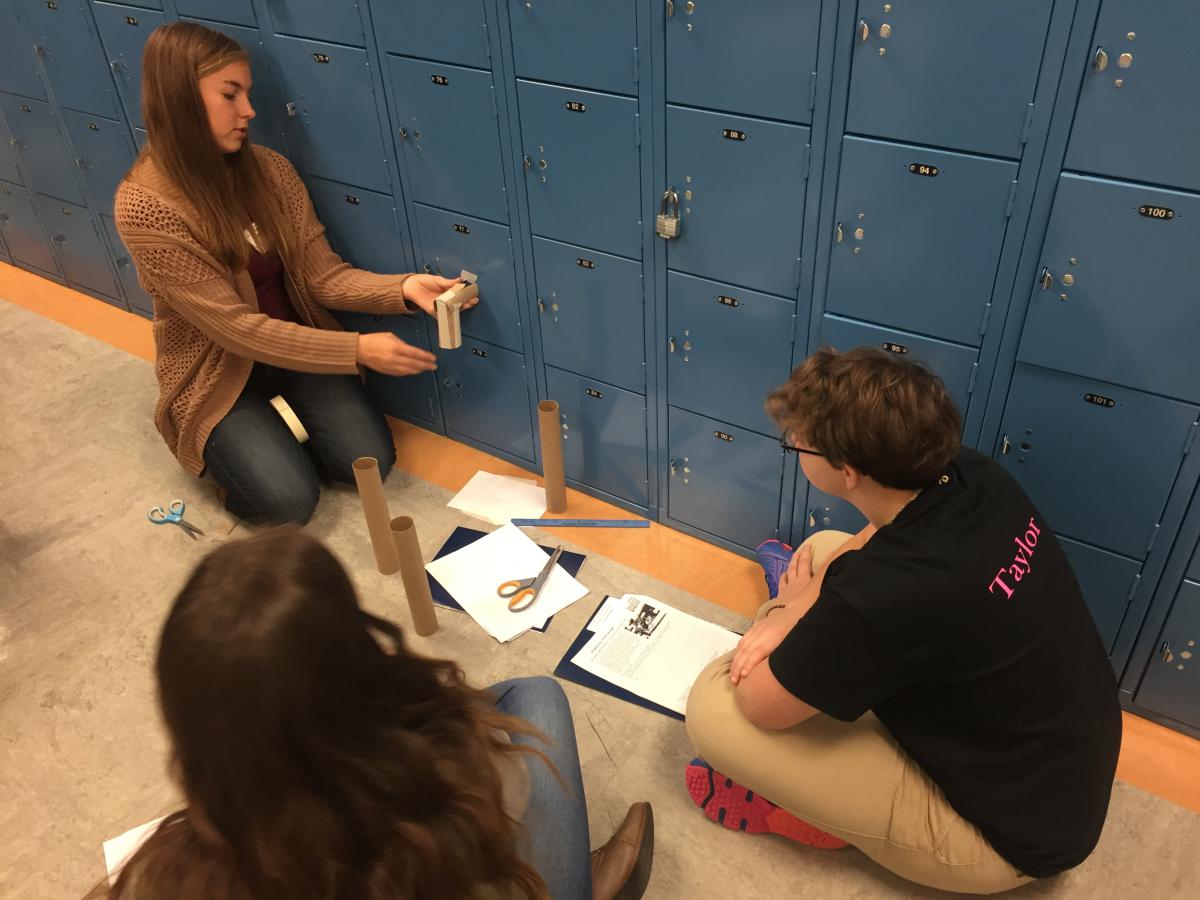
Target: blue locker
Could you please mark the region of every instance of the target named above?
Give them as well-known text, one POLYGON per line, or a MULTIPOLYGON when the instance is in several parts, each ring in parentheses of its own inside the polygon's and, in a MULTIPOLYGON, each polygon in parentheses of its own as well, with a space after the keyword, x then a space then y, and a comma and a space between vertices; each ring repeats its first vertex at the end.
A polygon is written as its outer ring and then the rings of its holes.
POLYGON ((265 0, 274 29, 279 34, 311 38, 361 47, 365 46, 359 9, 360 0, 265 0))
POLYGON ((10 254, 15 263, 47 272, 57 276, 61 275, 61 270, 52 252, 34 205, 33 199, 28 190, 20 185, 0 182, 0 231, 10 254))
POLYGON ((105 214, 112 214, 114 196, 119 183, 134 162, 136 154, 126 126, 120 122, 64 109, 62 114, 70 136, 77 162, 99 211, 105 214))
POLYGON ((1187 436, 1197 418, 1198 407, 1100 382, 1022 364, 1018 365, 1011 386, 1003 422, 1003 436, 995 456, 1016 477, 1055 532, 1140 560, 1145 556, 1180 465, 1187 436))
POLYGON ((5 125, 2 114, 0 116, 0 180, 16 183, 24 183, 24 178, 19 169, 17 161, 15 147, 12 146, 11 137, 5 125))
POLYGON ((144 128, 133 128, 135 141, 139 149, 145 148, 148 138, 147 132, 144 128))
POLYGON ((1130 0, 1104 0, 1093 38, 1092 51, 1077 103, 1065 168, 1200 191, 1200 174, 1194 162, 1200 157, 1200 123, 1195 115, 1183 112, 1181 91, 1200 83, 1200 61, 1194 46, 1195 3, 1190 0, 1161 0, 1152 4, 1130 0))
POLYGON ((166 22, 164 14, 125 5, 96 1, 93 5, 96 22, 119 93, 129 120, 136 127, 144 127, 140 109, 142 54, 144 43, 152 31, 166 22))
POLYGON ((524 357, 495 345, 464 337, 463 346, 455 350, 436 350, 439 362, 437 374, 447 433, 452 437, 470 439, 526 460, 533 460, 533 428, 528 397, 524 357))
MULTIPOLYGON (((763 408, 767 395, 789 378, 797 306, 796 302, 671 271, 667 284, 668 353, 667 358, 668 403, 769 435, 778 435, 778 430, 763 408)), ((802 319, 807 323, 807 310, 801 310, 802 319)))
POLYGON ((1200 272, 1200 196, 1083 176, 1063 174, 1060 180, 1043 249, 1041 275, 1033 290, 1019 354, 1020 359, 1145 390, 1200 401, 1200 381, 1194 355, 1200 343, 1200 321, 1193 299, 1200 272))
POLYGON ((965 414, 977 371, 978 350, 944 341, 923 337, 896 329, 885 328, 845 319, 828 314, 823 317, 820 342, 843 352, 862 346, 877 347, 911 360, 925 363, 941 377, 960 412, 965 414))
POLYGON ((162 0, 124 0, 129 5, 147 9, 161 10, 163 9, 162 0))
POLYGON ((799 262, 807 181, 805 175, 810 129, 805 127, 670 106, 666 107, 668 178, 680 197, 682 217, 681 237, 668 241, 668 263, 670 268, 793 298, 799 286, 799 262))
POLYGON ((279 37, 275 42, 276 58, 284 96, 293 103, 296 111, 289 134, 290 144, 298 153, 308 173, 384 192, 390 192, 385 151, 372 89, 366 50, 288 37, 279 37))
POLYGON ((623 258, 537 237, 533 241, 543 353, 545 364, 580 373, 634 393, 644 393, 646 381, 645 364, 643 279, 641 264, 623 258))
POLYGON ((1160 634, 1156 649, 1135 696, 1137 704, 1160 714, 1194 726, 1200 723, 1200 582, 1185 580, 1180 587, 1171 610, 1160 634))
POLYGON ((638 259, 642 251, 639 154, 640 136, 637 99, 535 83, 521 80, 517 82, 532 233, 638 259))
POLYGON ((252 0, 175 0, 176 9, 181 18, 202 18, 207 20, 255 28, 257 23, 252 0))
POLYGON ((508 227, 490 222, 414 203, 414 209, 422 263, 435 273, 447 277, 457 277, 464 269, 478 276, 480 303, 461 313, 461 326, 464 334, 521 352, 522 345, 511 234, 508 227))
POLYGON ((887 5, 871 0, 859 0, 846 127, 848 132, 1016 158, 1021 154, 1026 117, 1034 96, 1052 5, 1041 0, 1015 0, 1002 4, 963 3, 959 0, 926 0, 920 3, 897 3, 895 11, 881 12, 887 5))
POLYGON ((667 3, 666 40, 667 102, 804 123, 810 123, 814 99, 820 0, 757 0, 753 3, 675 2, 667 3))
POLYGON ((1142 567, 1140 562, 1060 536, 1059 541, 1079 582, 1084 598, 1106 648, 1110 654, 1136 584, 1135 580, 1142 567))
POLYGON ((24 0, 24 6, 39 45, 42 61, 59 106, 110 118, 121 118, 121 108, 102 45, 83 0, 59 0, 51 4, 44 0, 24 0))
POLYGON ((830 495, 807 483, 807 503, 802 502, 805 498, 803 487, 806 483, 802 473, 797 488, 797 502, 793 513, 792 540, 797 545, 813 533, 824 530, 835 530, 855 534, 867 525, 867 519, 848 501, 830 495))
POLYGON ((636 0, 609 0, 603 3, 553 0, 508 0, 516 73, 519 77, 625 94, 636 94, 638 76, 636 0))
POLYGON ((0 258, 3 262, 11 264, 12 260, 11 255, 8 250, 3 238, 3 228, 0 226, 0 258))
POLYGON ((287 156, 287 148, 284 136, 286 128, 286 105, 258 29, 213 21, 192 20, 212 29, 222 32, 239 43, 248 52, 253 82, 250 97, 256 114, 250 125, 250 139, 255 143, 268 146, 287 156))
POLYGON ((408 176, 409 199, 506 223, 508 218, 499 134, 491 72, 414 59, 391 57, 388 62, 393 88, 399 143, 408 176))
POLYGON ((438 0, 434 2, 413 2, 409 0, 372 0, 371 7, 375 34, 382 52, 432 59, 482 68, 490 67, 490 52, 483 0, 438 0))
POLYGON ((826 308, 832 312, 978 347, 1007 226, 1008 205, 1017 170, 1017 163, 847 136, 845 140, 838 189, 826 308))
POLYGON ((85 200, 76 178, 74 160, 58 129, 57 117, 50 103, 0 92, 0 110, 6 119, 11 136, 11 142, 21 158, 33 189, 67 200, 82 204, 85 200))
MULTIPOLYGON (((406 419, 414 419, 428 427, 441 428, 441 417, 437 402, 437 371, 402 377, 388 376, 368 369, 365 376, 368 389, 387 413, 406 419)), ((353 312, 337 311, 335 315, 346 330, 361 333, 390 331, 409 344, 427 350, 432 350, 422 321, 424 314, 383 316, 353 312)))
POLYGON ((355 266, 369 271, 390 274, 399 274, 407 271, 405 252, 406 239, 398 225, 394 201, 390 196, 315 177, 305 179, 317 215, 326 228, 328 241, 336 252, 355 266))
POLYGON ((549 366, 546 371, 548 396, 559 403, 565 475, 570 479, 640 506, 646 506, 648 501, 646 400, 644 396, 549 366))
POLYGON ((46 101, 47 96, 38 71, 35 54, 33 37, 16 18, 12 9, 6 4, 0 7, 0 88, 46 101))
POLYGON ((101 218, 108 237, 118 277, 131 310, 147 318, 152 318, 154 313, 152 298, 141 288, 134 265, 118 234, 114 219, 107 215, 102 215, 101 218))
POLYGON ((64 272, 71 286, 85 288, 112 298, 120 297, 121 293, 114 280, 108 261, 108 254, 85 206, 68 203, 40 193, 36 198, 64 272))
POLYGON ((671 407, 668 416, 669 445, 668 514, 671 518, 749 549, 776 534, 783 473, 783 453, 776 438, 768 438, 720 421, 671 407))

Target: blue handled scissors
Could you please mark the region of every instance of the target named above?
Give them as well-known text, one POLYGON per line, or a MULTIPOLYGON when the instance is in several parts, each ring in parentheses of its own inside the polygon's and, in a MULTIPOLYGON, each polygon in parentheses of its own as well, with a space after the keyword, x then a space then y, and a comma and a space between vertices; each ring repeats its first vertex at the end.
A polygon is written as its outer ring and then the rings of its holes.
POLYGON ((165 510, 161 505, 151 508, 148 513, 148 519, 156 525, 171 524, 176 525, 194 540, 198 540, 198 535, 204 535, 203 531, 185 520, 183 516, 185 509, 185 503, 180 499, 173 499, 165 510))
POLYGON ((496 592, 499 596, 508 600, 508 609, 513 612, 521 612, 532 606, 536 601, 560 556, 563 549, 561 545, 554 550, 545 566, 536 577, 510 580, 499 585, 496 592))

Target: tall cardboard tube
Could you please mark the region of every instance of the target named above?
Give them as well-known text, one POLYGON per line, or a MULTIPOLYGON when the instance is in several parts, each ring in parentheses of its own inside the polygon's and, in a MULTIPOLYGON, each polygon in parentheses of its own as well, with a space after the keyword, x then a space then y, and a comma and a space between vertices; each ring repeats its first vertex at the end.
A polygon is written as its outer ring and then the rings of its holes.
POLYGON ((563 463, 562 440, 559 418, 559 404, 552 400, 544 400, 538 404, 540 441, 543 463, 544 485, 548 512, 559 513, 566 511, 565 477, 563 463))
POLYGON ((386 575, 395 573, 400 567, 394 543, 389 532, 389 522, 390 516, 385 498, 377 460, 371 457, 361 457, 353 462, 353 469, 379 572, 386 575))
POLYGON ((419 636, 430 636, 438 630, 438 623, 414 523, 411 517, 394 517, 390 522, 390 533, 399 563, 401 575, 415 630, 419 636))

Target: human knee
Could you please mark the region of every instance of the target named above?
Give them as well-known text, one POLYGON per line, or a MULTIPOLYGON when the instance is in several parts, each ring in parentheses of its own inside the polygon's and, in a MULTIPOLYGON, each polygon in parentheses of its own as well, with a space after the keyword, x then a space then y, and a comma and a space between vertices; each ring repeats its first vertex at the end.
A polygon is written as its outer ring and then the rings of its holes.
POLYGON ((255 524, 267 525, 284 524, 305 525, 311 518, 319 500, 319 486, 315 483, 301 483, 275 493, 261 502, 255 516, 255 524))
POLYGON ((729 678, 732 656, 727 654, 709 664, 698 676, 689 694, 685 714, 685 725, 694 747, 703 755, 727 733, 729 716, 737 712, 734 688, 729 678))

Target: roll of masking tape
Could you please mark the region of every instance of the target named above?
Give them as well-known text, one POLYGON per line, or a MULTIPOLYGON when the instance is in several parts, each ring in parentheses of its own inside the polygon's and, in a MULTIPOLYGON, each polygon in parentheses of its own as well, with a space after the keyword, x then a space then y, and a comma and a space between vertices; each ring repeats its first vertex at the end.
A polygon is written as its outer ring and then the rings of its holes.
POLYGON ((275 396, 268 401, 280 416, 299 443, 303 444, 309 440, 309 436, 306 430, 295 413, 282 396, 275 396))

